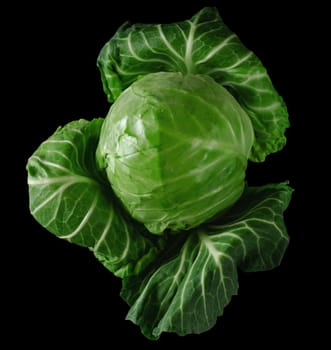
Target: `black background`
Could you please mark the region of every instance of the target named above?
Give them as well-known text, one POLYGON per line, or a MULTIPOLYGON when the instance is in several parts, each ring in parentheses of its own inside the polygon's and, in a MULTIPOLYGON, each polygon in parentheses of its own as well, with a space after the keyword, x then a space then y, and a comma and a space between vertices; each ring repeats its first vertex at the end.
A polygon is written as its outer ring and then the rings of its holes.
POLYGON ((14 135, 9 158, 14 161, 6 175, 10 182, 8 200, 5 205, 9 213, 3 220, 10 222, 2 232, 11 241, 3 247, 5 259, 2 270, 8 279, 2 286, 9 296, 4 298, 3 308, 9 311, 6 323, 11 344, 19 342, 48 349, 52 345, 93 345, 94 349, 101 345, 113 349, 119 341, 122 347, 129 346, 133 340, 135 346, 154 347, 193 344, 206 347, 212 342, 220 348, 242 345, 269 348, 273 345, 300 344, 318 340, 312 329, 320 321, 315 313, 320 296, 312 254, 315 248, 311 234, 312 197, 311 174, 302 158, 302 150, 313 158, 311 143, 314 131, 310 118, 318 118, 308 85, 318 87, 314 82, 316 40, 318 17, 319 6, 309 4, 290 7, 289 1, 181 1, 175 2, 99 2, 73 3, 46 2, 39 5, 18 5, 6 10, 11 19, 7 29, 8 49, 5 56, 4 73, 10 78, 6 88, 10 108, 6 115, 7 127, 3 127, 3 137, 14 135), (109 107, 102 89, 96 58, 100 50, 124 21, 152 23, 174 22, 189 18, 204 6, 217 6, 224 21, 264 63, 278 92, 282 95, 288 107, 291 127, 287 132, 288 143, 282 152, 269 156, 266 163, 249 165, 247 177, 250 183, 256 185, 289 180, 295 191, 285 217, 291 241, 281 266, 269 272, 239 274, 239 295, 234 297, 213 329, 203 334, 181 337, 171 334, 163 334, 158 342, 151 342, 142 336, 138 327, 125 319, 128 308, 119 295, 121 282, 103 267, 88 250, 60 240, 45 230, 29 215, 25 165, 28 158, 42 142, 54 132, 57 127, 75 119, 105 116, 109 107))

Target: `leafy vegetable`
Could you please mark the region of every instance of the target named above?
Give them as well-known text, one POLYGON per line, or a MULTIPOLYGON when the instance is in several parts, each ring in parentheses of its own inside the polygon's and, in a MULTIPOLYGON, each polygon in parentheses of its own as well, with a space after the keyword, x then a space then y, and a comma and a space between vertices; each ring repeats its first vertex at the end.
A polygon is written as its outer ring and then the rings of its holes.
POLYGON ((73 243, 89 248, 105 267, 124 280, 121 295, 130 307, 127 318, 139 325, 143 334, 150 339, 158 339, 163 332, 174 332, 180 335, 203 332, 211 328, 238 289, 237 267, 246 272, 272 269, 280 264, 289 240, 286 230, 283 214, 289 204, 293 189, 285 182, 250 188, 244 181, 248 160, 263 161, 269 153, 279 151, 285 144, 284 131, 289 124, 285 105, 275 90, 262 64, 254 54, 243 46, 236 35, 225 26, 215 8, 204 8, 189 20, 170 24, 124 24, 99 53, 98 62, 105 91, 112 105, 106 118, 73 121, 55 131, 29 158, 27 164, 30 210, 35 219, 50 232, 73 243))
POLYGON ((113 105, 103 125, 99 145, 99 163, 106 168, 109 180, 113 189, 134 218, 144 223, 150 232, 160 234, 166 229, 177 231, 188 229, 206 221, 230 206, 239 198, 243 190, 247 161, 254 138, 252 125, 248 116, 232 96, 209 76, 162 72, 148 75, 134 83, 124 91, 113 105))

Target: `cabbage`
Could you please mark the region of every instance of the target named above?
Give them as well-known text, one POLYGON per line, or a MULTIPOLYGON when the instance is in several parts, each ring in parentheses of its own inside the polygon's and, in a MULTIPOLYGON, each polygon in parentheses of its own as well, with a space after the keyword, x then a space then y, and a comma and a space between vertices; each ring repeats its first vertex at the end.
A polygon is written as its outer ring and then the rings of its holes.
POLYGON ((160 234, 166 229, 177 231, 190 229, 210 219, 232 205, 242 194, 248 157, 254 140, 253 128, 249 117, 230 93, 208 76, 200 75, 161 72, 148 75, 134 83, 124 91, 112 106, 104 122, 100 136, 99 149, 100 164, 106 168, 108 178, 115 193, 121 200, 133 218, 143 223, 150 232, 160 234))
POLYGON ((123 24, 101 50, 97 60, 104 91, 112 104, 105 118, 74 120, 59 128, 34 151, 27 163, 30 213, 43 227, 60 238, 90 249, 98 260, 123 282, 121 296, 129 306, 127 318, 139 326, 144 336, 155 341, 165 331, 181 335, 204 332, 213 327, 238 288, 238 271, 266 271, 280 265, 289 241, 284 218, 293 190, 287 181, 251 186, 245 181, 249 161, 263 162, 269 154, 282 150, 286 142, 285 131, 289 124, 286 104, 274 88, 263 64, 224 24, 216 8, 206 7, 189 19, 178 23, 156 24, 123 24))

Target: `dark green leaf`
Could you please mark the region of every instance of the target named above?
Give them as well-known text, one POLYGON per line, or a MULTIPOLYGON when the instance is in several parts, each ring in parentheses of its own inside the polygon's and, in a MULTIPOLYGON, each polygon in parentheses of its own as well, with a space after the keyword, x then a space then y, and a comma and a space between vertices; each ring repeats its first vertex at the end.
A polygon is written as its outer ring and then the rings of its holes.
POLYGON ((158 24, 133 24, 125 23, 105 45, 99 55, 97 63, 100 70, 104 89, 110 102, 114 101, 126 87, 139 78, 150 73, 163 71, 188 73, 209 75, 229 90, 236 98, 251 119, 255 130, 255 143, 252 149, 250 159, 254 161, 263 161, 268 154, 279 151, 287 141, 284 135, 285 129, 289 126, 287 110, 282 98, 275 89, 263 65, 253 52, 247 49, 242 43, 236 34, 232 33, 222 20, 216 8, 206 7, 194 15, 191 19, 176 23, 158 24))
MULTIPOLYGON (((154 262, 149 269, 139 276, 125 278, 122 292, 122 296, 131 306, 127 318, 140 326, 144 335, 151 339, 156 339, 164 332, 174 332, 181 335, 204 332, 214 325, 233 295, 237 294, 238 286, 237 266, 246 271, 258 271, 271 269, 279 265, 288 244, 288 237, 284 223, 283 213, 290 201, 292 190, 286 183, 247 188, 241 199, 230 211, 227 219, 228 223, 215 223, 203 226, 189 233, 187 238, 181 248, 177 246, 166 253, 170 256, 154 262)), ((183 237, 178 234, 177 239, 182 241, 183 237)), ((173 242, 176 237, 169 237, 173 242)))

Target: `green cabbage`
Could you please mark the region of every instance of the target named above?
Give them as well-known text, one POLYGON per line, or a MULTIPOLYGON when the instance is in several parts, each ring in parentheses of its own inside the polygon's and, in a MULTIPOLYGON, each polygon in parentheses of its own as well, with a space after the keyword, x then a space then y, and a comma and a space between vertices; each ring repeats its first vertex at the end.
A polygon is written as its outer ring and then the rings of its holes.
POLYGON ((233 204, 242 194, 248 158, 254 138, 252 123, 246 113, 228 91, 208 76, 200 75, 161 72, 148 75, 137 81, 124 91, 112 106, 102 128, 99 144, 100 165, 106 168, 108 177, 113 189, 129 211, 132 217, 145 224, 150 232, 160 234, 166 229, 177 231, 189 229, 203 223, 233 204))
POLYGON ((89 249, 106 268, 123 281, 121 295, 130 307, 126 318, 140 326, 142 333, 149 339, 158 339, 163 332, 172 332, 182 335, 205 332, 212 327, 238 289, 237 269, 244 271, 262 271, 277 267, 281 262, 289 242, 283 214, 290 202, 293 190, 287 181, 252 187, 246 183, 245 174, 249 161, 264 161, 268 154, 279 151, 285 144, 285 130, 289 126, 287 110, 283 100, 274 88, 260 60, 241 43, 237 36, 226 27, 215 8, 206 7, 186 21, 164 24, 124 24, 103 47, 97 60, 105 93, 112 104, 106 118, 74 120, 59 128, 34 151, 27 163, 30 212, 39 223, 56 236, 89 249))

